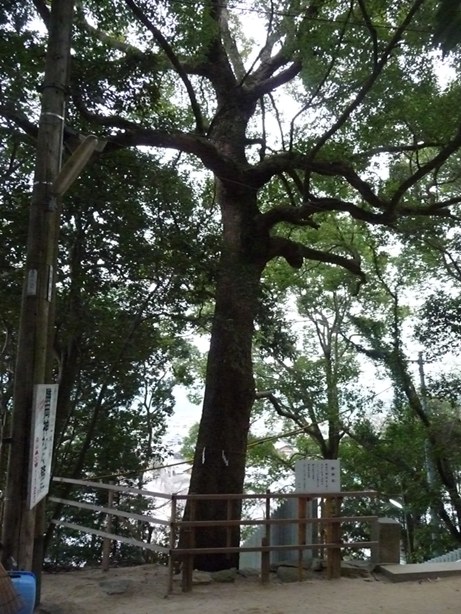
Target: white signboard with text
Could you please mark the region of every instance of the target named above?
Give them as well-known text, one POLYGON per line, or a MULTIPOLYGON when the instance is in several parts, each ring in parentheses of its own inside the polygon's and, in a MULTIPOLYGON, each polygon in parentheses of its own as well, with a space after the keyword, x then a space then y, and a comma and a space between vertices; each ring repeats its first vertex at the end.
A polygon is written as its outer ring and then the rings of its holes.
POLYGON ((32 509, 48 493, 51 474, 51 466, 52 458, 58 388, 58 384, 41 384, 34 387, 31 442, 29 497, 29 508, 32 509))
POLYGON ((315 493, 341 492, 340 467, 340 460, 300 460, 295 463, 295 486, 296 492, 315 493))

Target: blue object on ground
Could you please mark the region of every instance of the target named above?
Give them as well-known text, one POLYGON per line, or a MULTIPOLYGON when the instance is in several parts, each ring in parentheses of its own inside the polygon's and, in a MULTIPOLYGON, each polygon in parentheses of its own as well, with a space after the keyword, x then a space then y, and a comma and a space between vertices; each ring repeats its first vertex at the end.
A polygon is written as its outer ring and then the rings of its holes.
POLYGON ((36 592, 36 580, 35 576, 32 572, 24 571, 11 571, 9 573, 16 591, 20 596, 24 606, 19 610, 18 614, 33 614, 35 606, 36 592))

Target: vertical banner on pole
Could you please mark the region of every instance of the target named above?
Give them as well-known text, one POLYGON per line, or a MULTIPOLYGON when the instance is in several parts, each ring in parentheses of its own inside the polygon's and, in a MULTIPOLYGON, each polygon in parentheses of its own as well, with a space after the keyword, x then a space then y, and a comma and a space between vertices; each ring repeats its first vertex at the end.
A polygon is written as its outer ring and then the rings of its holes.
POLYGON ((34 387, 32 427, 30 462, 29 469, 29 493, 28 500, 30 510, 48 493, 51 474, 51 469, 58 389, 58 384, 39 384, 34 387))

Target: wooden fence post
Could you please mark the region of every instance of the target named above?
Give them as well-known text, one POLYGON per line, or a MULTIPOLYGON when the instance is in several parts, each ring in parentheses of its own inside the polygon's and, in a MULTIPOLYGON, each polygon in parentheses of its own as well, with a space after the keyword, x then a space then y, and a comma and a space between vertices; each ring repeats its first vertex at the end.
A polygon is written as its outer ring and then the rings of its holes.
POLYGON ((334 520, 340 516, 341 498, 339 497, 328 497, 326 501, 326 517, 334 521, 330 522, 327 522, 327 541, 330 545, 327 551, 327 575, 328 579, 336 579, 341 577, 341 526, 340 522, 334 520))
POLYGON ((300 496, 298 499, 298 568, 298 580, 301 581, 303 580, 303 557, 304 549, 300 548, 300 546, 304 546, 306 543, 306 518, 307 504, 310 499, 304 496, 300 496))
POLYGON ((172 493, 171 498, 170 530, 169 548, 168 567, 168 575, 167 596, 173 592, 173 578, 175 562, 175 558, 174 551, 176 544, 176 527, 177 505, 177 495, 172 493))
MULTIPOLYGON (((265 527, 265 534, 261 541, 261 545, 263 549, 261 552, 261 579, 262 583, 266 583, 269 581, 270 567, 270 551, 269 547, 271 542, 270 537, 271 530, 269 522, 266 522, 265 527)), ((266 493, 265 508, 265 517, 266 521, 269 521, 271 512, 270 507, 270 492, 269 489, 266 493)))
MULTIPOLYGON (((193 571, 194 561, 194 553, 192 552, 184 554, 182 572, 182 592, 191 592, 192 590, 193 571)), ((188 529, 184 530, 186 549, 192 549, 195 545, 195 526, 191 525, 188 529)), ((189 502, 189 521, 194 522, 196 514, 196 500, 192 498, 189 502)))
MULTIPOLYGON (((103 538, 102 555, 102 571, 107 572, 109 568, 110 557, 110 553, 112 541, 108 538, 103 538)), ((107 514, 106 520, 105 527, 107 533, 112 533, 112 525, 113 517, 111 514, 107 514)), ((108 490, 108 501, 107 506, 112 509, 113 506, 114 494, 114 490, 108 490)))

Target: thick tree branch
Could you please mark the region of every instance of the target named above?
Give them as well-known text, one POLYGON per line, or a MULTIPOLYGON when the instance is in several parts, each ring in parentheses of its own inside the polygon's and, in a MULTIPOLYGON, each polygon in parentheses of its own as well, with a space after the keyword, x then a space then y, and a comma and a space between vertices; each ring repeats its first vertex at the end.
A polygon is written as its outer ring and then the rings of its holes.
POLYGON ((257 222, 261 229, 268 230, 280 223, 286 222, 298 226, 307 226, 318 229, 319 225, 310 219, 313 213, 312 209, 308 206, 304 206, 296 207, 292 205, 279 205, 281 206, 274 207, 269 211, 259 215, 257 222))
POLYGON ((278 257, 282 257, 294 268, 301 268, 305 259, 330 264, 339 265, 360 278, 363 283, 366 279, 365 274, 362 270, 358 258, 349 258, 330 252, 313 249, 293 240, 278 236, 272 236, 270 239, 270 247, 268 260, 278 257))
POLYGON ((449 209, 450 206, 461 203, 461 197, 453 197, 445 201, 435 202, 422 207, 420 206, 403 206, 398 209, 398 214, 408 216, 424 216, 428 215, 432 216, 445 217, 456 220, 460 220, 460 217, 453 214, 449 209))
POLYGON ((83 116, 89 121, 101 127, 110 128, 121 131, 103 135, 109 140, 105 150, 107 151, 114 147, 148 146, 175 149, 182 152, 192 154, 198 157, 210 171, 223 180, 233 183, 245 183, 245 170, 231 158, 223 154, 208 138, 194 134, 190 134, 179 131, 158 130, 140 126, 134 122, 117 116, 106 116, 90 112, 79 100, 76 104, 83 116))
POLYGON ((309 164, 313 172, 326 176, 342 176, 351 170, 343 161, 330 161, 312 160, 306 155, 294 152, 282 152, 270 156, 254 166, 249 173, 252 177, 252 181, 259 187, 263 186, 274 176, 285 172, 289 173, 297 169, 304 169, 309 164))
POLYGON ((228 101, 229 94, 237 85, 237 81, 231 64, 229 58, 223 45, 221 26, 221 15, 223 11, 227 6, 227 0, 211 0, 209 12, 216 25, 216 32, 214 37, 204 51, 206 55, 206 60, 201 63, 201 74, 209 79, 216 91, 219 103, 222 104, 228 101))
POLYGON ((43 0, 33 0, 33 3, 36 10, 46 27, 49 28, 50 15, 50 11, 45 1, 43 0))
MULTIPOLYGON (((372 224, 390 224, 392 221, 387 214, 385 209, 381 212, 377 213, 363 208, 350 202, 335 198, 315 198, 303 205, 307 208, 311 208, 312 212, 320 213, 328 211, 337 211, 349 213, 352 218, 372 224)), ((382 204, 381 208, 384 208, 382 204)))
MULTIPOLYGON (((337 210, 347 212, 356 219, 376 224, 392 224, 398 216, 411 216, 434 215, 441 217, 453 217, 448 208, 461 202, 460 196, 424 206, 413 206, 407 205, 397 206, 405 193, 409 189, 419 180, 430 172, 440 167, 453 152, 461 148, 461 123, 460 128, 455 138, 438 154, 401 185, 390 201, 384 200, 377 196, 368 182, 364 181, 350 164, 340 161, 331 161, 313 160, 308 156, 291 152, 284 152, 267 158, 248 171, 251 181, 258 186, 263 186, 273 175, 285 173, 293 173, 295 169, 309 168, 311 172, 324 176, 334 176, 341 177, 358 192, 366 203, 379 211, 379 213, 372 212, 352 203, 333 198, 323 198, 317 199, 308 193, 304 196, 310 200, 304 205, 303 215, 312 214, 316 212, 337 210)), ((270 211, 266 217, 270 220, 270 211)))
POLYGON ((223 5, 220 17, 220 24, 223 42, 225 48, 234 70, 236 76, 239 81, 244 81, 246 73, 241 56, 238 50, 235 40, 230 31, 228 16, 227 5, 223 5))
POLYGON ((311 218, 314 214, 329 211, 336 211, 347 212, 355 219, 374 224, 385 224, 387 221, 385 214, 371 212, 361 208, 349 202, 331 198, 324 198, 311 201, 297 207, 290 205, 282 205, 275 207, 259 216, 258 222, 263 229, 269 229, 280 223, 286 222, 298 226, 310 226, 317 229, 320 226, 311 218))
MULTIPOLYGON (((256 98, 258 98, 273 91, 282 85, 290 81, 300 73, 302 66, 301 62, 294 61, 284 70, 264 80, 252 80, 254 84, 249 88, 249 92, 256 98)), ((286 61, 282 63, 286 64, 286 61)))
POLYGON ((314 173, 324 176, 334 176, 343 177, 351 186, 355 188, 366 202, 384 212, 387 210, 387 203, 376 195, 369 184, 360 177, 350 165, 342 161, 331 161, 313 160, 310 156, 291 152, 286 153, 284 152, 272 156, 264 160, 253 168, 250 172, 254 180, 259 185, 264 185, 272 176, 286 172, 291 172, 295 169, 304 169, 308 168, 314 173))

